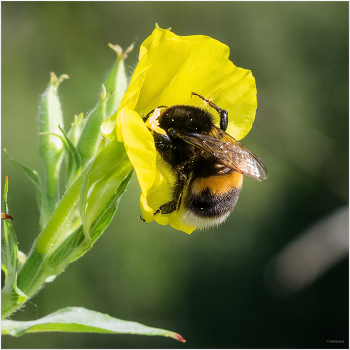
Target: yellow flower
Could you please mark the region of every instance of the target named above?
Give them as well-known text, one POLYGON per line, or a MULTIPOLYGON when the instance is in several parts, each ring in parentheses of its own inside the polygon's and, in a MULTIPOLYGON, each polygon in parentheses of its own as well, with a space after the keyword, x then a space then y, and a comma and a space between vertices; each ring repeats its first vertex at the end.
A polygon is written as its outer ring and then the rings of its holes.
POLYGON ((158 106, 187 105, 199 106, 203 107, 202 101, 198 98, 191 98, 191 92, 195 92, 210 99, 217 105, 229 111, 229 124, 226 132, 237 139, 243 138, 249 131, 254 120, 257 103, 255 81, 250 71, 235 66, 229 59, 229 47, 209 37, 200 35, 179 37, 170 31, 157 28, 141 45, 139 56, 139 61, 126 92, 121 102, 118 112, 105 121, 101 128, 105 136, 110 139, 114 137, 114 126, 119 141, 124 143, 127 154, 134 167, 142 192, 140 201, 143 218, 148 222, 154 220, 163 225, 170 223, 172 227, 190 234, 195 228, 184 224, 180 219, 183 208, 170 214, 153 214, 160 206, 171 200, 171 186, 175 179, 174 175, 162 167, 162 162, 155 148, 153 136, 145 125, 141 117, 146 115, 158 106))

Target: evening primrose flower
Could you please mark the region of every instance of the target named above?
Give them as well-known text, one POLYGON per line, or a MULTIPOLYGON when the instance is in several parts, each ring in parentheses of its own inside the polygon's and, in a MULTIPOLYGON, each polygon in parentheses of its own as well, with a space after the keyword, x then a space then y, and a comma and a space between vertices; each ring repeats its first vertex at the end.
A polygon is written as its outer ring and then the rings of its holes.
MULTIPOLYGON (((128 156, 134 167, 142 192, 140 200, 142 214, 147 223, 153 220, 163 225, 169 224, 176 229, 190 233, 197 227, 189 226, 180 220, 183 208, 168 214, 153 214, 159 207, 171 200, 171 190, 176 177, 164 165, 155 148, 153 136, 141 118, 159 106, 190 105, 210 109, 199 99, 190 97, 192 91, 206 97, 222 108, 228 110, 229 124, 226 132, 238 140, 244 137, 249 131, 254 120, 257 105, 255 80, 250 71, 235 66, 229 59, 229 47, 209 37, 200 35, 188 36, 177 36, 169 30, 156 28, 151 35, 141 45, 139 56, 139 62, 117 112, 103 123, 101 129, 106 138, 112 139, 117 135, 118 141, 123 142, 128 156)), ((213 113, 217 120, 219 126, 219 115, 213 113)))

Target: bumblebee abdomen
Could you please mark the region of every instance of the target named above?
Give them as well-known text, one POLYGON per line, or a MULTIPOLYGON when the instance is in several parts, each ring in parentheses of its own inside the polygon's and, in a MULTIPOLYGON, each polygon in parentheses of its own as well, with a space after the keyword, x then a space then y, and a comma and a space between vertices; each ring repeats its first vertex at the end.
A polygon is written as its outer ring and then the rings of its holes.
POLYGON ((233 210, 236 204, 242 187, 243 175, 235 171, 230 172, 230 173, 222 175, 217 175, 204 178, 195 178, 190 185, 190 191, 185 205, 187 211, 191 211, 192 218, 196 217, 198 218, 213 219, 219 223, 226 219, 226 218, 233 210))
POLYGON ((207 218, 215 218, 221 216, 225 214, 231 213, 238 200, 240 190, 234 189, 221 195, 212 195, 208 188, 199 194, 191 194, 191 198, 186 208, 190 210, 195 214, 200 217, 207 218))

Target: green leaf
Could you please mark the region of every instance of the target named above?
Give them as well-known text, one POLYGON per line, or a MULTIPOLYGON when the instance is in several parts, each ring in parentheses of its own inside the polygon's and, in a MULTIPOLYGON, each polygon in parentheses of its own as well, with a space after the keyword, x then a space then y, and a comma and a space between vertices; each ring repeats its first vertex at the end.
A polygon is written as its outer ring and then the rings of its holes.
POLYGON ((93 160, 92 160, 86 165, 84 171, 80 176, 82 180, 80 188, 80 193, 78 201, 78 208, 82 224, 83 224, 85 239, 88 246, 88 248, 91 244, 91 238, 89 234, 89 231, 86 226, 86 222, 85 218, 86 218, 85 212, 88 200, 88 196, 90 180, 92 167, 94 162, 94 158, 93 160))
POLYGON ((112 220, 118 208, 119 202, 129 183, 133 172, 133 170, 131 170, 125 179, 121 184, 116 192, 110 199, 107 203, 104 208, 94 222, 92 226, 91 231, 92 240, 95 241, 104 231, 112 220))
MULTIPOLYGON (((48 265, 48 259, 54 252, 56 247, 69 236, 72 232, 73 227, 70 225, 78 226, 76 222, 78 201, 80 196, 81 186, 85 173, 81 174, 67 190, 46 226, 37 238, 26 260, 18 274, 18 286, 26 295, 31 296, 47 281, 47 278, 62 272, 58 266, 52 267, 48 265)), ((15 304, 12 304, 12 311, 15 311, 17 308, 15 304)))
POLYGON ((45 135, 49 134, 54 136, 60 139, 63 143, 64 144, 67 155, 67 169, 66 184, 66 188, 68 188, 80 174, 81 172, 81 158, 75 147, 64 132, 59 126, 60 131, 62 132, 63 136, 55 133, 41 133, 41 135, 45 135))
POLYGON ((107 102, 106 109, 106 113, 108 116, 113 113, 117 110, 124 95, 128 85, 126 76, 125 72, 124 61, 128 53, 132 50, 134 46, 133 44, 123 52, 121 46, 109 44, 109 47, 113 49, 117 54, 117 59, 106 79, 104 82, 104 87, 105 85, 107 93, 114 93, 111 97, 107 102))
MULTIPOLYGON (((80 175, 81 171, 81 159, 80 155, 76 149, 74 145, 69 139, 65 133, 61 128, 59 125, 59 128, 61 131, 63 135, 64 142, 68 156, 67 173, 67 182, 66 186, 70 186, 72 182, 76 179, 76 177, 80 175)), ((56 135, 59 136, 61 135, 56 135)))
POLYGON ((108 173, 99 181, 95 184, 90 193, 88 199, 87 207, 85 209, 84 226, 84 230, 90 232, 91 225, 94 221, 100 214, 103 209, 117 191, 121 184, 131 172, 133 168, 131 163, 129 159, 125 159, 120 163, 113 169, 108 173))
MULTIPOLYGON (((18 256, 17 239, 15 231, 12 225, 12 221, 7 219, 1 221, 1 268, 5 274, 5 283, 1 293, 2 299, 1 307, 3 316, 5 314, 10 305, 14 303, 21 304, 28 298, 17 286, 17 274, 18 256)), ((3 199, 3 210, 8 213, 8 179, 6 176, 3 199)))
POLYGON ((97 156, 93 163, 91 174, 90 182, 89 186, 91 186, 97 181, 101 180, 105 176, 111 171, 126 158, 126 153, 123 142, 118 142, 116 136, 97 156))
MULTIPOLYGON (((95 241, 101 236, 108 226, 112 220, 117 211, 120 200, 128 185, 130 181, 133 171, 131 170, 124 180, 120 185, 117 191, 112 196, 101 211, 91 226, 89 233, 91 237, 91 245, 92 247, 95 241)), ((86 253, 86 249, 82 249, 80 248, 74 257, 70 258, 72 262, 76 260, 86 253)))
MULTIPOLYGON (((1 221, 2 226, 1 235, 1 252, 2 250, 1 259, 1 268, 5 274, 5 287, 9 284, 12 285, 15 278, 16 270, 16 260, 15 253, 17 250, 17 238, 11 222, 10 220, 6 219, 1 221)), ((8 177, 6 176, 3 196, 2 209, 6 214, 9 212, 8 203, 8 177)))
POLYGON ((3 196, 3 201, 2 203, 4 212, 8 213, 8 176, 6 176, 5 181, 3 196))
MULTIPOLYGON (((50 266, 55 267, 60 266, 60 269, 64 269, 68 264, 78 259, 88 251, 86 245, 82 246, 85 238, 83 228, 84 227, 80 226, 58 246, 54 253, 50 256, 49 261, 50 266)), ((121 184, 118 189, 100 212, 98 216, 93 223, 89 232, 91 239, 91 247, 106 229, 112 220, 118 208, 119 202, 128 185, 132 175, 132 170, 121 184)))
POLYGON ((60 131, 62 132, 62 135, 61 135, 54 133, 41 133, 41 135, 45 135, 49 134, 61 139, 65 147, 66 152, 68 157, 67 158, 67 175, 66 188, 70 186, 75 179, 80 175, 81 171, 81 158, 76 148, 73 144, 69 139, 63 129, 59 126, 58 126, 60 131))
POLYGON ((78 205, 81 220, 83 224, 84 232, 87 244, 87 248, 91 247, 91 243, 90 229, 93 222, 100 214, 103 209, 117 191, 120 185, 128 175, 132 168, 130 162, 126 157, 126 153, 123 144, 116 140, 111 142, 92 160, 86 165, 83 173, 81 189, 78 205))
POLYGON ((185 343, 185 341, 180 334, 169 331, 146 326, 139 323, 121 320, 112 317, 108 315, 77 307, 68 307, 57 311, 40 319, 33 321, 16 321, 8 320, 2 321, 2 334, 9 334, 18 337, 26 333, 33 332, 46 332, 50 331, 63 332, 79 332, 121 334, 132 334, 170 337, 185 343))
POLYGON ((45 189, 41 179, 39 175, 36 171, 29 168, 14 160, 8 153, 6 149, 4 149, 4 152, 10 161, 21 170, 24 175, 30 180, 35 187, 36 191, 36 195, 38 208, 40 212, 40 226, 42 230, 45 227, 50 217, 50 214, 48 205, 48 201, 45 189))

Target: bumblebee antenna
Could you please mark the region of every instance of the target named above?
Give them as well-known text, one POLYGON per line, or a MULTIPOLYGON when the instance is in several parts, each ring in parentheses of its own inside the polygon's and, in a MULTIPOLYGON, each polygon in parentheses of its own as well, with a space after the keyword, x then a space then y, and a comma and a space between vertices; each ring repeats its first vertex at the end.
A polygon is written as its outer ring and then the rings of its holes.
POLYGON ((191 93, 191 97, 194 95, 199 97, 206 102, 219 113, 220 117, 220 129, 224 131, 226 131, 228 124, 228 111, 220 108, 218 106, 208 99, 194 92, 191 93))

